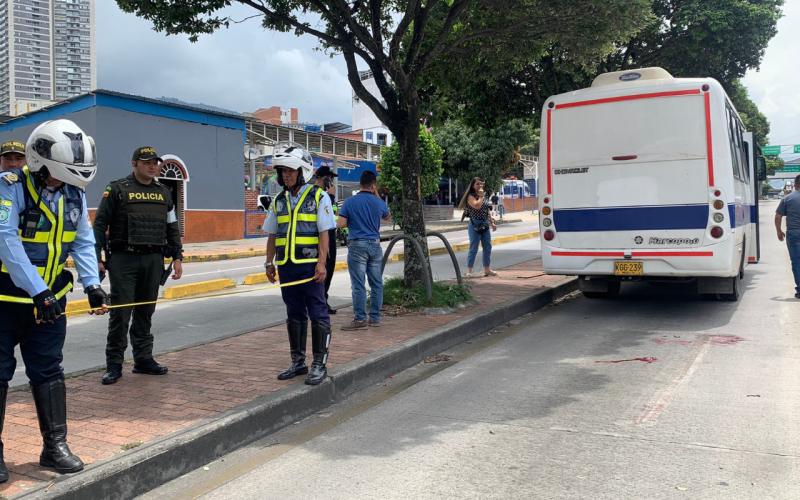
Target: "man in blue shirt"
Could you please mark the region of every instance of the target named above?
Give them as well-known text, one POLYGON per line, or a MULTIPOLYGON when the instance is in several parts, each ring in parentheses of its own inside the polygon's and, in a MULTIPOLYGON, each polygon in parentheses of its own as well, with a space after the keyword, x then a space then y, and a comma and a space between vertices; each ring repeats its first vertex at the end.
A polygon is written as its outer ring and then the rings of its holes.
POLYGON ((354 320, 343 327, 342 330, 365 330, 368 326, 375 327, 380 326, 381 307, 383 302, 382 251, 380 244, 380 220, 389 218, 390 212, 385 202, 379 198, 376 173, 366 170, 360 177, 360 192, 354 196, 345 200, 340 210, 337 224, 339 228, 349 227, 349 240, 347 261, 351 280, 354 315, 354 320), (368 319, 366 312, 366 302, 365 273, 370 286, 370 310, 368 319))
MULTIPOLYGON (((5 411, 8 387, 16 368, 15 346, 19 345, 32 392, 44 445, 38 463, 62 473, 78 472, 84 468, 83 462, 67 446, 66 389, 61 362, 66 333, 65 296, 73 287, 73 276, 63 268, 69 255, 73 258, 81 284, 95 313, 103 314, 107 311, 108 297, 100 286, 92 229, 89 224, 84 190, 96 173, 96 159, 93 141, 70 120, 56 120, 43 123, 32 132, 26 148, 28 165, 0 173, 0 351, 0 432, 5 411)), ((8 480, 8 472, 2 458, 2 446, 0 442, 0 483, 8 480)))
POLYGON ((775 224, 779 241, 786 241, 790 257, 796 288, 795 298, 800 299, 800 174, 795 179, 794 186, 795 190, 784 197, 780 202, 776 211, 775 224), (786 225, 786 232, 782 232, 782 220, 784 216, 787 220, 786 225))

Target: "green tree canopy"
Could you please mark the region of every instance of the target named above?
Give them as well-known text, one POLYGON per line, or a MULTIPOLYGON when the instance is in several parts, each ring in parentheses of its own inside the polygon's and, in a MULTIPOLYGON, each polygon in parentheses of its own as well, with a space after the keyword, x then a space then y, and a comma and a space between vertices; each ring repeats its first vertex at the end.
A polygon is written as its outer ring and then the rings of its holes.
POLYGON ((465 81, 448 75, 437 78, 435 87, 428 92, 431 110, 442 122, 454 114, 473 124, 497 123, 505 120, 533 115, 542 108, 544 102, 552 95, 588 87, 597 75, 606 72, 656 66, 662 67, 677 77, 712 77, 720 81, 729 93, 736 93, 735 82, 749 70, 758 68, 768 43, 776 34, 784 0, 651 0, 652 20, 639 28, 631 38, 618 37, 611 50, 594 57, 587 51, 576 57, 570 48, 559 42, 553 43, 540 56, 517 49, 514 59, 495 59, 470 55, 456 55, 446 60, 448 65, 469 67, 474 77, 465 81))
POLYGON ((472 128, 457 120, 452 120, 434 130, 435 141, 444 148, 443 167, 444 177, 456 179, 466 186, 476 176, 486 181, 485 192, 496 192, 502 184, 502 178, 519 160, 519 148, 531 140, 533 128, 528 120, 515 120, 493 128, 472 128))
MULTIPOLYGON (((262 18, 263 29, 310 35, 319 38, 322 48, 343 56, 347 66, 348 78, 354 92, 392 132, 398 140, 402 178, 404 230, 418 238, 423 249, 427 249, 420 188, 421 165, 418 148, 423 95, 431 87, 434 76, 444 74, 444 63, 459 56, 491 59, 498 64, 515 64, 518 52, 537 58, 549 47, 558 45, 578 59, 613 51, 613 40, 625 40, 649 21, 649 0, 116 0, 121 9, 151 21, 155 29, 169 34, 186 33, 192 40, 232 24, 221 10, 236 3, 247 6, 262 18), (372 73, 379 95, 370 94, 361 79, 359 59, 372 73)), ((446 69, 448 77, 464 86, 477 76, 474 65, 454 65, 446 69)), ((422 263, 408 250, 405 265, 406 284, 410 287, 422 280, 422 263)))

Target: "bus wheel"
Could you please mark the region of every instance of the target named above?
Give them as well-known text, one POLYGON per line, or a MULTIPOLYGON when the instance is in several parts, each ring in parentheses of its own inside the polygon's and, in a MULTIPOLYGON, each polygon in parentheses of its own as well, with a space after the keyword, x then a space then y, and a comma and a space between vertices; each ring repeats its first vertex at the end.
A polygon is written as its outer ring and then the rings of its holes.
POLYGON ((621 284, 619 281, 613 282, 608 282, 608 291, 604 292, 591 292, 585 291, 581 293, 587 298, 594 299, 603 298, 610 299, 614 299, 618 297, 620 292, 621 284))
POLYGON ((740 292, 739 283, 740 279, 738 274, 732 278, 733 288, 733 292, 729 294, 719 294, 723 300, 734 302, 738 301, 740 297, 740 292))

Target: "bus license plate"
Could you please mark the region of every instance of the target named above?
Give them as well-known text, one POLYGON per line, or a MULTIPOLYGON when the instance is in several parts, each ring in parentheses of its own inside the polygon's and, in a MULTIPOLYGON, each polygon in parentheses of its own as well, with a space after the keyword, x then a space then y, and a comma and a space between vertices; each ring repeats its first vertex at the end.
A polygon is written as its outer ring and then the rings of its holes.
POLYGON ((625 261, 615 261, 614 265, 615 269, 615 275, 643 275, 643 262, 625 261))

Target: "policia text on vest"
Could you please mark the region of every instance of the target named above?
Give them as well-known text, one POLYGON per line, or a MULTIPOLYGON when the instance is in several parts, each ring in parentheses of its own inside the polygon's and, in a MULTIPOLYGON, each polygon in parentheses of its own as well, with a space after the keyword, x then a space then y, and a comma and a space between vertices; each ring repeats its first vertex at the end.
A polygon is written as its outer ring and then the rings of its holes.
MULTIPOLYGON (((154 179, 154 173, 159 171, 157 162, 152 158, 149 162, 133 160, 134 173, 111 183, 104 193, 93 224, 98 259, 103 248, 107 250, 105 265, 110 279, 112 304, 125 304, 156 301, 164 270, 163 256, 173 257, 178 278, 182 260, 180 232, 169 188, 154 179)), ((106 352, 107 371, 102 380, 104 384, 113 383, 122 375, 121 369, 130 334, 134 360, 134 373, 163 374, 167 372, 167 368, 157 364, 153 358, 153 338, 151 327, 156 304, 146 304, 111 309, 106 352)))

